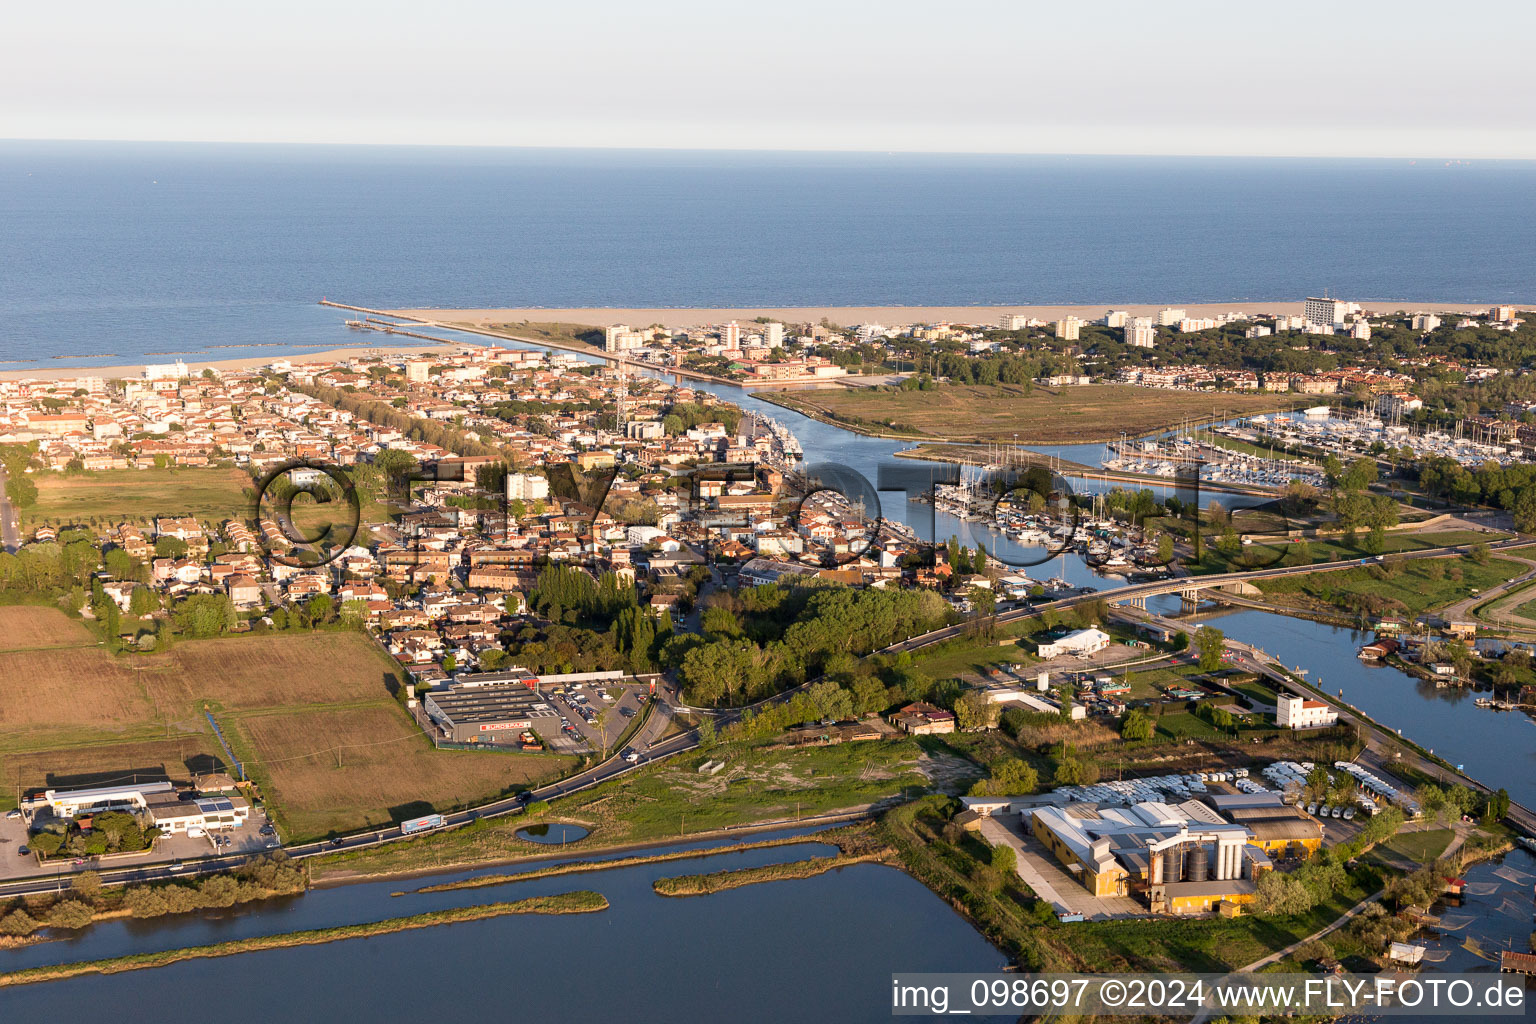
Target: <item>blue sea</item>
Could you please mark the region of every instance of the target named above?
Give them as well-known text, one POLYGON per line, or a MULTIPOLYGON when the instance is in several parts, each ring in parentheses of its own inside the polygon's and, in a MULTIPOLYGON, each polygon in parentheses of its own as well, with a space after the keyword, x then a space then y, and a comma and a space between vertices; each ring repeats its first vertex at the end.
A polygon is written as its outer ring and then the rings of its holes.
POLYGON ((1324 291, 1344 297, 1480 302, 1536 301, 1536 164, 1335 160, 1019 157, 0 142, 0 360, 0 368, 285 354, 356 342, 339 312, 315 305, 320 297, 367 306, 694 306, 1201 302, 1291 299, 1324 291))

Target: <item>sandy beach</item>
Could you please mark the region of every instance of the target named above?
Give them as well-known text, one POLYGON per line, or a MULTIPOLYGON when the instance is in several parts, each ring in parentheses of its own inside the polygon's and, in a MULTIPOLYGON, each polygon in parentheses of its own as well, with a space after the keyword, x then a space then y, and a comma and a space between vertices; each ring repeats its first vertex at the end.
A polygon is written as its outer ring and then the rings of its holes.
MULTIPOLYGON (((251 369, 282 360, 296 366, 311 363, 331 363, 355 357, 384 354, 391 355, 406 355, 426 351, 444 351, 447 346, 424 343, 373 346, 353 346, 287 355, 269 355, 256 357, 200 359, 180 356, 194 374, 208 367, 224 370, 251 369)), ((113 378, 140 378, 146 364, 158 365, 175 361, 171 358, 158 358, 130 365, 96 366, 62 366, 37 369, 0 370, 0 380, 54 380, 90 377, 113 378)))
MULTIPOLYGON (((893 325, 944 321, 965 324, 996 324, 1004 313, 1024 314, 1050 322, 1072 314, 1091 321, 1113 308, 1138 316, 1153 315, 1167 305, 1185 309, 1192 318, 1231 312, 1300 315, 1304 304, 1302 300, 1274 300, 1250 302, 1202 303, 972 306, 869 306, 694 308, 409 308, 365 311, 430 323, 484 326, 524 322, 560 322, 602 327, 616 322, 642 326, 658 323, 670 327, 691 327, 737 320, 745 322, 763 316, 789 323, 828 322, 843 325, 874 323, 893 325)), ((443 349, 442 344, 404 343, 345 347, 288 355, 201 359, 182 356, 195 374, 207 366, 219 369, 250 369, 281 360, 294 364, 323 363, 379 354, 401 355, 443 349)), ((0 369, 0 380, 52 380, 84 377, 133 378, 141 376, 145 364, 141 363, 105 366, 59 366, 33 369, 0 369)), ((1358 300, 1365 310, 1380 313, 1403 311, 1469 312, 1486 310, 1487 304, 1428 302, 1408 300, 1358 300)), ((339 310, 361 310, 357 307, 338 306, 339 310)))
MULTIPOLYGON (((790 323, 820 322, 823 318, 840 325, 875 323, 890 325, 944 321, 955 323, 996 324, 1004 313, 1024 314, 1048 321, 1072 315, 1088 320, 1099 318, 1111 307, 1139 316, 1153 315, 1166 306, 1185 309, 1191 317, 1213 316, 1228 312, 1301 314, 1305 302, 1299 299, 1217 303, 1106 304, 1074 305, 781 307, 703 308, 491 308, 474 309, 424 308, 391 310, 394 315, 429 321, 468 323, 480 325, 522 322, 562 322, 601 326, 620 322, 642 327, 657 323, 670 327, 690 327, 764 316, 790 323)), ((1431 310, 1440 311, 1487 310, 1487 304, 1424 302, 1405 300, 1358 300, 1364 309, 1380 312, 1431 310)))

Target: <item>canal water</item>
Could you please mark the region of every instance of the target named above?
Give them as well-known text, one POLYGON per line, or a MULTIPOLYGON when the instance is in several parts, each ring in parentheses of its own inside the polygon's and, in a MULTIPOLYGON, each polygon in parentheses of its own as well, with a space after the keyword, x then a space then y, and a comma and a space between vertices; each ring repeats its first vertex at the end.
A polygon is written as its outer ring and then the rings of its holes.
POLYGON ((71 943, 47 943, 0 954, 0 970, 153 950, 405 915, 445 907, 513 900, 580 889, 599 890, 611 904, 603 913, 564 916, 514 916, 326 944, 186 962, 159 969, 14 988, 0 997, 9 1020, 47 1019, 61 1006, 110 1005, 139 1008, 140 1019, 198 1024, 214 1020, 428 1020, 448 1012, 495 1020, 599 1021, 680 1021, 888 1020, 892 972, 993 971, 1006 959, 933 893, 895 868, 858 864, 809 879, 766 883, 701 897, 661 898, 650 886, 658 878, 832 855, 833 846, 811 842, 438 894, 391 896, 392 892, 463 877, 466 873, 338 887, 225 915, 99 924, 71 943))
MULTIPOLYGON (((989 552, 1037 581, 1058 577, 1073 585, 1106 590, 1126 585, 1123 578, 1096 574, 1076 552, 1049 558, 1043 548, 1025 546, 983 522, 968 522, 941 512, 928 503, 908 498, 930 486, 938 465, 920 460, 896 458, 896 453, 911 447, 910 443, 863 435, 766 401, 755 392, 732 384, 676 378, 656 371, 636 371, 648 376, 676 380, 680 385, 708 393, 750 412, 780 422, 802 443, 807 467, 826 462, 858 472, 875 489, 891 484, 895 489, 878 491, 879 513, 888 519, 911 527, 922 540, 943 542, 954 536, 970 548, 983 543, 989 552)), ((1106 453, 1103 444, 1030 449, 1091 466, 1100 466, 1106 453)), ((1202 505, 1213 498, 1229 509, 1250 507, 1267 501, 1264 497, 1217 492, 1202 494, 1202 505)), ((1103 493, 1117 486, 1131 486, 1078 475, 1066 481, 1076 494, 1103 493)), ((431 334, 478 345, 487 344, 486 336, 432 327, 431 334)), ((1173 495, 1188 498, 1191 493, 1170 483, 1165 485, 1147 485, 1161 498, 1173 495)), ((504 347, 528 350, 551 351, 536 344, 498 340, 504 347)), ((603 357, 584 353, 567 353, 592 364, 605 364, 603 357)))
POLYGON ((1264 611, 1236 610, 1202 614, 1199 618, 1221 628, 1227 635, 1258 646, 1292 667, 1307 669, 1307 679, 1331 697, 1339 697, 1388 728, 1394 729, 1489 786, 1506 788, 1514 800, 1528 807, 1536 807, 1536 720, 1522 712, 1500 712, 1475 706, 1472 691, 1454 687, 1440 687, 1390 667, 1372 665, 1357 658, 1358 648, 1373 638, 1371 634, 1264 611))

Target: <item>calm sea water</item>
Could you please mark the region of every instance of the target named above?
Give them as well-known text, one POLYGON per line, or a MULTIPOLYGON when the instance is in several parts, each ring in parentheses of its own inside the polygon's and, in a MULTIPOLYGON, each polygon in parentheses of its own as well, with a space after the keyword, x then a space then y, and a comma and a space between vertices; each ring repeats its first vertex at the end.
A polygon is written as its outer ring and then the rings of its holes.
POLYGON ((373 306, 660 306, 1189 302, 1294 298, 1328 288, 1336 295, 1470 301, 1536 300, 1536 163, 1490 163, 1465 166, 1386 161, 685 153, 0 142, 0 355, 11 366, 128 361, 186 352, 202 358, 285 353, 355 340, 336 313, 313 305, 321 297, 373 306))

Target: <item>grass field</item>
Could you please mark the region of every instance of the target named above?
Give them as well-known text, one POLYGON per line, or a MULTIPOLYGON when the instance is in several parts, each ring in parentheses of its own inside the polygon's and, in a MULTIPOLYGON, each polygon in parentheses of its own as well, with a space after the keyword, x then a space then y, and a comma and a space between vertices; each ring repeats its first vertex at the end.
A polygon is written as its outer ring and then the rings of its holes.
MULTIPOLYGON (((454 808, 563 773, 572 759, 549 756, 435 750, 393 697, 398 680, 396 665, 364 636, 340 631, 184 642, 151 657, 113 657, 85 634, 86 646, 0 651, 0 806, 13 806, 20 790, 64 779, 111 778, 138 773, 181 780, 195 772, 229 767, 203 712, 212 711, 259 784, 287 838, 304 838, 386 822, 430 810, 454 808)), ((58 641, 85 631, 56 610, 14 605, 0 608, 0 636, 31 634, 58 641)))
POLYGON ((869 431, 961 440, 1010 440, 1015 434, 1026 443, 1083 443, 1116 439, 1123 433, 1138 436, 1175 426, 1187 419, 1246 415, 1296 406, 1300 400, 1279 396, 1207 394, 1116 385, 1097 385, 1053 390, 1015 386, 949 385, 926 391, 893 391, 822 389, 773 395, 771 400, 869 431))
POLYGON ((1400 606, 1408 615, 1417 615, 1429 609, 1445 606, 1467 597, 1472 589, 1485 589, 1524 573, 1529 567, 1506 559, 1491 558, 1486 565, 1479 565, 1468 557, 1451 559, 1417 560, 1402 563, 1394 574, 1376 575, 1382 571, 1382 566, 1367 566, 1326 573, 1259 580, 1257 584, 1267 596, 1314 601, 1324 605, 1336 605, 1343 599, 1374 599, 1386 607, 1400 606), (1453 566, 1461 571, 1460 581, 1451 578, 1453 566))
POLYGON ((176 468, 164 469, 98 471, 71 476, 58 473, 45 473, 34 476, 39 491, 36 505, 21 512, 24 528, 44 523, 67 524, 96 518, 114 521, 142 520, 162 515, 191 515, 201 519, 245 518, 249 510, 249 500, 243 492, 253 484, 246 472, 231 468, 176 468))
MULTIPOLYGON (((1375 557, 1365 549, 1366 535, 1362 532, 1352 544, 1342 537, 1308 538, 1305 546, 1288 542, 1280 544, 1255 543, 1243 549, 1243 554, 1231 559, 1224 557, 1214 545, 1220 531, 1207 530, 1205 556, 1192 570, 1197 573, 1216 573, 1302 564, 1301 551, 1306 550, 1310 556, 1305 564, 1375 557)), ((1505 535, 1468 530, 1387 533, 1383 539, 1382 554, 1406 553, 1432 548, 1491 543, 1504 539, 1505 535)))
POLYGON ((560 322, 516 322, 512 323, 499 323, 486 325, 489 329, 524 338, 547 341, 559 344, 596 350, 601 350, 604 342, 604 328, 595 326, 560 322))
MULTIPOLYGON (((907 739, 788 749, 720 747, 707 753, 683 755, 596 787, 558 803, 558 820, 578 822, 592 832, 576 846, 581 851, 629 843, 681 838, 723 827, 758 821, 787 819, 869 804, 928 785, 931 781, 920 768, 951 770, 966 763, 945 754, 946 765, 930 759, 916 741, 907 739), (699 775, 697 767, 709 758, 724 759, 728 765, 719 775, 699 775)), ((514 836, 528 822, 518 818, 510 820, 483 819, 470 827, 427 835, 412 841, 328 856, 311 864, 315 875, 378 874, 520 859, 547 851, 514 836)))

